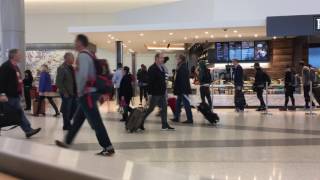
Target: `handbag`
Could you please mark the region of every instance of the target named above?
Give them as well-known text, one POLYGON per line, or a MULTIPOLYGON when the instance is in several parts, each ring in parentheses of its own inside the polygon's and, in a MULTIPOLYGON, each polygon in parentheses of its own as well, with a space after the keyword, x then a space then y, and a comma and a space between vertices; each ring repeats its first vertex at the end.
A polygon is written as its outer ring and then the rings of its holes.
POLYGON ((2 103, 0 103, 0 128, 10 126, 17 126, 21 125, 22 121, 22 111, 15 108, 8 103, 6 102, 2 103))

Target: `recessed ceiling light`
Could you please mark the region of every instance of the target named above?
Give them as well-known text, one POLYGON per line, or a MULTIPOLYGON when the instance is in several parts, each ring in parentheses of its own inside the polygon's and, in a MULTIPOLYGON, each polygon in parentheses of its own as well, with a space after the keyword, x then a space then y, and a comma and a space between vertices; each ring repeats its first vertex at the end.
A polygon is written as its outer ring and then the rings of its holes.
POLYGON ((241 38, 242 36, 242 34, 239 34, 238 37, 241 38))
POLYGON ((127 45, 124 44, 123 47, 126 48, 127 48, 127 45))
POLYGON ((235 33, 238 33, 238 31, 236 30, 232 31, 235 33))
POLYGON ((214 38, 214 35, 210 35, 210 38, 214 38))
POLYGON ((157 42, 155 41, 153 41, 153 44, 157 44, 157 42))
POLYGON ((195 39, 198 39, 200 37, 197 35, 196 34, 195 39))
POLYGON ((129 40, 128 39, 128 43, 131 43, 133 41, 129 40))
POLYGON ((116 38, 112 37, 111 37, 112 40, 116 38))
POLYGON ((129 49, 128 50, 130 53, 134 53, 134 50, 133 49, 129 49))
POLYGON ((109 34, 108 33, 108 37, 111 37, 113 35, 109 34))
POLYGON ((119 41, 119 39, 117 38, 114 40, 119 41))
POLYGON ((258 34, 254 34, 254 37, 258 38, 256 37, 260 36, 258 34))
POLYGON ((163 43, 166 43, 166 40, 163 40, 163 43))
POLYGON ((227 38, 230 36, 227 34, 226 33, 224 37, 227 38))
POLYGON ((206 30, 205 34, 209 34, 208 30, 207 32, 206 30))
POLYGON ((141 36, 144 36, 144 34, 142 33, 138 34, 141 36))
POLYGON ((107 41, 108 44, 112 43, 110 42, 112 41, 107 41))
POLYGON ((274 35, 273 39, 277 39, 276 35, 275 37, 274 35))
POLYGON ((187 40, 189 38, 185 37, 184 36, 184 40, 187 40))
POLYGON ((169 35, 171 36, 175 33, 170 32, 169 35))

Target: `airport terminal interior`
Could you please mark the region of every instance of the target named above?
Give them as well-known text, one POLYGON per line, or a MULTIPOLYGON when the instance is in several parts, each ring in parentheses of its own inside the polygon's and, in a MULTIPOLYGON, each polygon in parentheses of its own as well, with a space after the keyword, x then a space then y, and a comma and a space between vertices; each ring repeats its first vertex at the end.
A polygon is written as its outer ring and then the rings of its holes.
POLYGON ((230 0, 0 0, 0 179, 57 179, 174 180, 320 180, 320 0, 295 1, 230 0), (70 139, 82 118, 86 119, 77 134, 70 139), (97 84, 101 81, 105 82, 103 92, 97 84), (29 130, 26 121, 30 122, 33 129, 29 130), (95 80, 86 80, 92 78, 92 67, 95 80), (112 144, 104 141, 109 137, 112 144), (15 119, 19 121, 8 125, 15 119), (91 77, 83 76, 85 72, 91 77), (68 91, 69 86, 74 95, 68 91))

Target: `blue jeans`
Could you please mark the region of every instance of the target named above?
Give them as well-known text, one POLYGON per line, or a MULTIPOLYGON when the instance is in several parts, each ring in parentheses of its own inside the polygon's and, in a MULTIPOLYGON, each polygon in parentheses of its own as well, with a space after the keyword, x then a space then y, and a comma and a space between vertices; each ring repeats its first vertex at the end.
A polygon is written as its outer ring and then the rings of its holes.
POLYGON ((189 100, 185 97, 183 96, 185 95, 178 95, 177 97, 176 108, 175 115, 175 119, 180 119, 181 109, 181 103, 183 103, 186 113, 187 117, 187 121, 192 122, 193 122, 193 117, 191 109, 191 106, 189 100))
POLYGON ((20 126, 22 130, 26 133, 30 132, 31 131, 32 131, 31 125, 29 121, 26 117, 24 112, 21 106, 20 99, 20 97, 8 97, 8 103, 12 106, 16 108, 17 110, 21 111, 21 116, 22 122, 20 126))
POLYGON ((86 118, 89 122, 90 126, 91 125, 95 132, 100 145, 104 148, 106 148, 112 146, 111 142, 107 133, 106 129, 104 125, 98 109, 97 102, 100 96, 101 95, 99 95, 95 93, 91 93, 83 96, 78 99, 78 107, 74 116, 74 121, 72 125, 65 138, 65 142, 68 144, 72 144, 73 141, 76 135, 80 129, 86 118))
POLYGON ((63 97, 65 96, 61 95, 62 101, 61 108, 60 110, 63 115, 63 127, 66 128, 70 128, 71 126, 71 121, 75 112, 77 108, 77 106, 76 97, 72 96, 68 97, 63 97))
POLYGON ((164 95, 158 96, 152 95, 150 100, 148 110, 147 108, 144 118, 144 122, 146 118, 153 112, 154 108, 158 105, 161 109, 161 118, 162 128, 168 128, 169 126, 169 125, 167 121, 167 103, 166 96, 164 95))

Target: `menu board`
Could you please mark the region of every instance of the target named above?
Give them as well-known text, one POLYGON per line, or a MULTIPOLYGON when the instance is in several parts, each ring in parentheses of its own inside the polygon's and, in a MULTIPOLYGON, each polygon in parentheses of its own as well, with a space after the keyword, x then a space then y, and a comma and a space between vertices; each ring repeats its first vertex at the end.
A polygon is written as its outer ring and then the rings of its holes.
POLYGON ((252 41, 243 41, 242 44, 242 59, 240 60, 246 61, 250 61, 254 60, 254 42, 252 41))
POLYGON ((221 62, 230 60, 229 59, 229 43, 227 42, 218 42, 217 44, 216 42, 216 47, 217 59, 218 63, 219 61, 221 62))
POLYGON ((267 41, 255 41, 255 57, 254 59, 258 61, 264 61, 268 60, 268 55, 269 57, 268 50, 268 45, 267 41))
POLYGON ((238 59, 236 60, 241 60, 242 58, 242 46, 241 42, 230 42, 229 45, 229 59, 231 60, 238 59))

